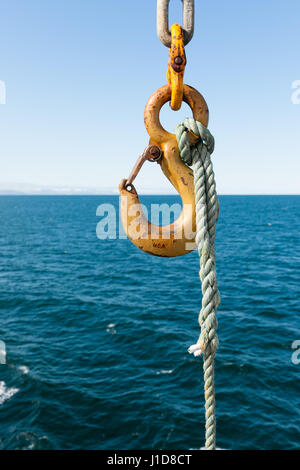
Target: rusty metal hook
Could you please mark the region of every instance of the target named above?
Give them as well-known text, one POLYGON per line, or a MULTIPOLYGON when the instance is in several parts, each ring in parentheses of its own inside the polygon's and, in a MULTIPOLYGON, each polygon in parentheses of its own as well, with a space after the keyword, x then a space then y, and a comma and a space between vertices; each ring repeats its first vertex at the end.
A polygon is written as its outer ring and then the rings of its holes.
MULTIPOLYGON (((123 226, 127 235, 136 246, 145 252, 156 256, 171 257, 181 256, 189 252, 194 248, 195 227, 195 216, 194 183, 192 170, 181 161, 175 135, 166 131, 162 126, 159 119, 159 112, 163 105, 171 99, 171 88, 168 84, 157 90, 149 99, 146 105, 144 114, 145 126, 150 138, 150 146, 157 146, 162 150, 163 156, 158 162, 163 172, 182 198, 182 211, 178 219, 172 224, 161 226, 151 224, 145 215, 136 190, 132 182, 128 184, 129 179, 122 179, 119 188, 121 196, 121 217, 123 226)), ((205 127, 208 123, 208 107, 202 95, 196 90, 188 85, 183 85, 183 99, 192 109, 194 119, 200 121, 205 127)))

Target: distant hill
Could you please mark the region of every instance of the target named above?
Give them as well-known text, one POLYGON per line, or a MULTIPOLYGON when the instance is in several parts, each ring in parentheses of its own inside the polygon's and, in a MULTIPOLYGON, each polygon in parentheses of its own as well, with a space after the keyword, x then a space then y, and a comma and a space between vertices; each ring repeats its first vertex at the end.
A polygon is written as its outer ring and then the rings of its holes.
MULTIPOLYGON (((119 194, 118 185, 115 187, 108 187, 100 188, 94 187, 58 186, 47 186, 23 183, 0 183, 0 195, 110 195, 119 194)), ((151 188, 144 188, 141 194, 175 194, 175 192, 167 192, 165 189, 159 190, 151 188)))

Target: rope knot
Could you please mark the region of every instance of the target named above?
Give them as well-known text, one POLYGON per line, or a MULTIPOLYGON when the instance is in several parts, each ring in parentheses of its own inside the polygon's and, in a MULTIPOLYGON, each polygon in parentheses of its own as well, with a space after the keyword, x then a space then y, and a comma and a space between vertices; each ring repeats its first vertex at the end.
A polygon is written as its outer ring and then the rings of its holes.
POLYGON ((204 145, 207 149, 210 154, 212 154, 214 150, 215 143, 214 138, 208 129, 198 121, 197 121, 192 118, 186 118, 183 123, 177 125, 175 131, 180 151, 180 155, 182 160, 186 165, 191 166, 193 163, 193 157, 197 151, 197 147, 204 145), (188 131, 190 131, 200 138, 200 142, 196 143, 195 145, 191 145, 190 142, 188 131))

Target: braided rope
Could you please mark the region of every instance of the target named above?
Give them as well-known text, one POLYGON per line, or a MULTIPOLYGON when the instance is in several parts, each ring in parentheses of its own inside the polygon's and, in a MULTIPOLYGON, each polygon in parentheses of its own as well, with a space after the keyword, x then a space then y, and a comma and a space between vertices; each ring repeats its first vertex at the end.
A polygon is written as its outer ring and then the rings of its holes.
POLYGON ((181 157, 184 162, 193 168, 194 174, 196 217, 196 235, 195 239, 200 257, 200 276, 202 292, 202 306, 199 316, 199 323, 201 331, 198 341, 189 348, 189 352, 195 356, 203 355, 204 384, 205 396, 206 438, 205 446, 206 450, 214 450, 216 446, 216 424, 215 401, 214 370, 214 359, 218 345, 216 311, 220 301, 216 275, 216 264, 215 243, 218 206, 214 174, 210 155, 214 149, 214 139, 206 127, 193 119, 187 118, 184 122, 176 127, 176 135, 181 157), (188 134, 188 129, 201 138, 195 146, 191 147, 188 134))

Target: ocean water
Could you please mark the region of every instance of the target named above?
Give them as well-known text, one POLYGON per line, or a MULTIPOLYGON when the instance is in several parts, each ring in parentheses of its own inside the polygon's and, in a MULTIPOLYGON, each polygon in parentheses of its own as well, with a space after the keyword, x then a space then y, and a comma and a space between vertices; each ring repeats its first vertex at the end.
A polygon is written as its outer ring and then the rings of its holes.
MULTIPOLYGON (((0 234, 0 340, 5 342, 7 363, 0 366, 0 449, 200 449, 204 443, 204 423, 202 359, 190 356, 186 349, 197 339, 199 332, 197 320, 201 299, 197 251, 173 260, 145 255, 126 239, 99 240, 96 235, 96 208, 103 203, 113 204, 118 209, 118 196, 33 197, 3 196, 0 200, 1 227, 0 234)), ((299 317, 299 264, 300 196, 221 196, 216 246, 218 275, 221 303, 218 311, 220 344, 216 359, 217 445, 226 449, 295 449, 300 447, 300 367, 292 343, 300 340, 299 317)), ((175 196, 143 197, 145 203, 179 202, 175 196)))

